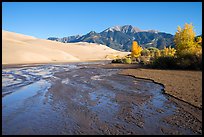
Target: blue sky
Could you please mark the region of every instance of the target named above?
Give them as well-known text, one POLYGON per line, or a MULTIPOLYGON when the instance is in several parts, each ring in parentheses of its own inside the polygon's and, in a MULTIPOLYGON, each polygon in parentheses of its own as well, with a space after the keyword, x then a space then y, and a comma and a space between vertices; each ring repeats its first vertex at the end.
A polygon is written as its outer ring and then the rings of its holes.
POLYGON ((3 2, 2 7, 2 26, 3 30, 11 31, 13 32, 20 33, 45 39, 52 36, 57 37, 63 37, 73 35, 81 34, 85 34, 93 30, 93 31, 100 32, 106 29, 106 28, 118 25, 131 25, 139 28, 143 30, 153 29, 173 34, 174 35, 176 31, 178 25, 183 27, 185 23, 191 23, 193 24, 196 35, 202 34, 202 2, 125 2, 59 2, 3 2))

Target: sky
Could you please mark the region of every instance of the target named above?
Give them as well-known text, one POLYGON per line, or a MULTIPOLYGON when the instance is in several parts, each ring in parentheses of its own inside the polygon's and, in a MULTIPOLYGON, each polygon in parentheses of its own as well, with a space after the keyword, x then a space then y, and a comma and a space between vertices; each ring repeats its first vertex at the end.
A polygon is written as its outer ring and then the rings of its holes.
POLYGON ((64 37, 78 34, 83 35, 91 31, 100 32, 110 27, 116 26, 131 25, 138 28, 142 30, 149 30, 151 29, 172 34, 174 35, 176 31, 178 26, 183 27, 185 23, 192 23, 197 36, 198 35, 202 34, 202 2, 2 2, 2 29, 9 31, 23 34, 39 38, 46 39, 49 37, 64 37))

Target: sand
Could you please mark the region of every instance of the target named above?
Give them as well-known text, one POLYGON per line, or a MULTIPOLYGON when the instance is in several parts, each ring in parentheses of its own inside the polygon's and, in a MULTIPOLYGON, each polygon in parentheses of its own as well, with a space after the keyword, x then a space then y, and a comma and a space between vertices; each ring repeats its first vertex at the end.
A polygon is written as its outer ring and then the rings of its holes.
POLYGON ((174 70, 166 70, 150 69, 146 69, 138 68, 136 69, 126 69, 120 72, 120 74, 129 75, 140 78, 149 79, 153 80, 153 81, 161 84, 164 85, 164 92, 174 97, 183 101, 187 102, 192 105, 202 109, 202 71, 194 71, 174 70))
POLYGON ((28 81, 18 76, 35 77, 39 77, 39 73, 42 77, 34 83, 15 90, 13 94, 9 94, 2 98, 2 134, 30 134, 38 135, 42 134, 65 135, 127 135, 137 135, 198 135, 202 134, 202 110, 189 104, 162 93, 163 86, 162 86, 151 81, 118 74, 122 70, 113 68, 135 67, 138 65, 131 65, 125 66, 124 64, 116 65, 108 70, 103 68, 111 67, 111 63, 107 65, 103 63, 97 64, 91 64, 77 63, 76 66, 70 62, 70 65, 58 65, 54 67, 50 65, 44 65, 36 69, 36 67, 20 68, 16 71, 7 69, 3 72, 14 76, 13 81, 18 78, 22 79, 22 83, 28 81), (47 78, 46 74, 51 74, 47 78))
POLYGON ((104 45, 103 45, 92 43, 81 42, 77 43, 62 43, 54 41, 46 40, 24 35, 6 31, 2 30, 2 63, 3 65, 10 64, 21 64, 42 63, 46 63, 67 62, 81 62, 85 61, 102 60, 110 60, 117 56, 124 56, 130 53, 128 52, 121 52, 110 48, 104 45))
POLYGON ((175 98, 190 104, 201 109, 202 109, 202 71, 198 71, 178 70, 168 70, 154 69, 144 68, 143 66, 136 64, 123 64, 111 63, 113 64, 108 64, 103 67, 108 69, 112 68, 113 69, 121 69, 121 70, 120 74, 125 75, 127 75, 143 79, 147 79, 152 80, 157 83, 162 84, 164 87, 164 93, 165 93, 171 96, 175 97, 175 98))

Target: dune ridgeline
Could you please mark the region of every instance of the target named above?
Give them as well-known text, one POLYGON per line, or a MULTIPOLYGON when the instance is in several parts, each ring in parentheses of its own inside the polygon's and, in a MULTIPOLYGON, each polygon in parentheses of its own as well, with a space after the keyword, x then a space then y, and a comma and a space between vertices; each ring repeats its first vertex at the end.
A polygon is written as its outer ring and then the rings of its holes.
POLYGON ((88 43, 84 42, 74 43, 62 43, 54 41, 46 40, 20 34, 12 32, 10 32, 2 30, 2 63, 3 65, 10 64, 20 64, 41 63, 46 63, 77 62, 94 61, 105 60, 109 60, 113 59, 117 56, 121 57, 126 55, 130 53, 128 52, 123 52, 112 49, 104 45, 100 45, 95 43, 88 43))

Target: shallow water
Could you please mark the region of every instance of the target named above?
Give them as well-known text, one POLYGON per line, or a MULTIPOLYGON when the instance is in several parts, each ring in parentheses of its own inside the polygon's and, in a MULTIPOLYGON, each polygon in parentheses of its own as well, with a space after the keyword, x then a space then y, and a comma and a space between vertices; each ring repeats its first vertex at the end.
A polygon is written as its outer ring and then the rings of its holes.
MULTIPOLYGON (((119 70, 117 69, 104 69, 92 66, 90 63, 77 64, 55 65, 44 65, 33 67, 27 67, 7 69, 3 69, 2 72, 2 129, 3 134, 201 134, 200 125, 195 122, 188 125, 193 124, 199 128, 197 131, 188 126, 176 125, 164 120, 167 118, 177 114, 179 108, 174 102, 170 101, 168 96, 162 93, 163 87, 148 80, 137 79, 132 77, 117 74, 119 70)), ((186 114, 182 110, 181 114, 186 114)))
POLYGON ((21 87, 26 86, 42 79, 51 78, 52 78, 54 73, 61 71, 68 71, 68 70, 77 68, 77 66, 75 65, 41 65, 43 66, 30 67, 20 68, 16 68, 2 69, 2 94, 3 96, 6 94, 16 91, 16 89, 21 87))

